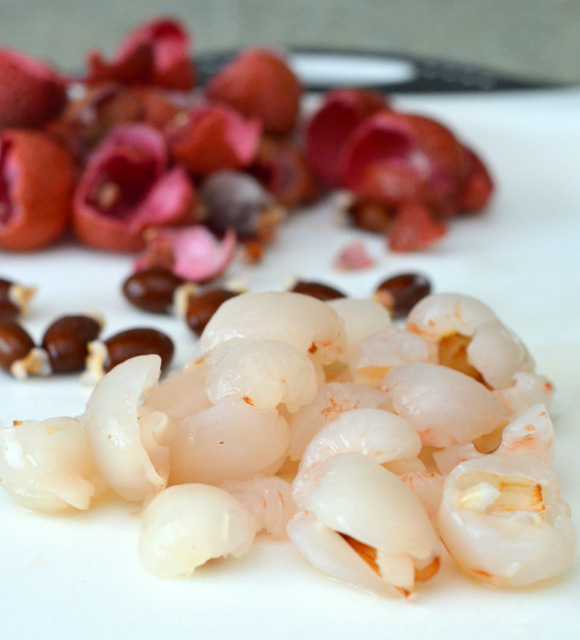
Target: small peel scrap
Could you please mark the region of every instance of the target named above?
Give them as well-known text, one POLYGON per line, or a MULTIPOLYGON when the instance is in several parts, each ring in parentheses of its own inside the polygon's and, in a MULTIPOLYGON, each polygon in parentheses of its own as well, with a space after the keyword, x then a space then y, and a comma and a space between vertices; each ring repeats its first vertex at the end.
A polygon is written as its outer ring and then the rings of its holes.
POLYGON ((181 228, 162 228, 150 229, 145 235, 146 247, 135 262, 135 271, 153 267, 164 267, 188 281, 199 283, 207 282, 216 278, 224 272, 234 258, 237 245, 236 234, 228 229, 221 241, 205 227, 201 225, 195 225, 181 228))
POLYGON ((341 249, 335 260, 334 265, 336 268, 347 271, 352 271, 370 268, 375 265, 375 261, 369 253, 365 244, 359 240, 348 244, 341 249))

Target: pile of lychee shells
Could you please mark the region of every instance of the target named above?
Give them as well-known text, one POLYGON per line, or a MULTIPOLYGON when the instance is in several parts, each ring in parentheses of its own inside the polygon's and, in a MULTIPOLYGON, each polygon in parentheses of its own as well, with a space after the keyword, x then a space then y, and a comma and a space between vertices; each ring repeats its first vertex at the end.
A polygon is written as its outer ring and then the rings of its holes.
POLYGON ((445 234, 450 217, 483 211, 492 196, 493 182, 483 161, 447 128, 429 117, 398 111, 383 93, 356 87, 333 89, 321 97, 314 112, 304 113, 304 88, 283 53, 267 48, 248 48, 226 63, 203 86, 199 86, 190 35, 181 21, 159 17, 138 27, 124 38, 110 61, 95 51, 88 53, 83 77, 68 77, 44 62, 12 49, 0 49, 0 250, 34 251, 52 244, 68 233, 89 247, 116 252, 146 252, 141 264, 166 266, 192 258, 195 266, 186 276, 206 282, 225 270, 238 246, 248 247, 248 255, 258 257, 288 213, 317 202, 338 189, 348 194, 347 218, 354 226, 385 235, 391 251, 413 251, 427 248, 445 234), (224 181, 227 203, 205 201, 206 183, 217 178, 224 181))

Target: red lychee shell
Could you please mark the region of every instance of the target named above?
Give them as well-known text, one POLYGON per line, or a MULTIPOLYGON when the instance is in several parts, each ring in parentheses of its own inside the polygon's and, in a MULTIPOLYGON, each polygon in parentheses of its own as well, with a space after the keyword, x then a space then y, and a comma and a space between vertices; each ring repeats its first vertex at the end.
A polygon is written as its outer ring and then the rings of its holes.
POLYGON ((494 191, 494 182, 486 166, 479 156, 472 150, 464 146, 464 150, 466 166, 466 171, 464 180, 459 198, 459 208, 461 212, 468 213, 475 213, 480 211, 489 203, 494 191))
POLYGON ((115 83, 105 83, 90 88, 82 98, 69 102, 66 108, 58 119, 48 124, 45 129, 58 140, 60 144, 68 149, 80 164, 84 163, 89 152, 116 126, 144 119, 146 110, 139 93, 131 88, 115 83))
POLYGON ((429 210, 424 204, 417 202, 407 202, 400 205, 394 220, 388 229, 387 238, 389 249, 396 252, 409 252, 423 250, 440 240, 447 232, 447 226, 442 221, 434 219, 429 210))
POLYGON ((261 127, 258 120, 246 119, 231 108, 221 105, 206 105, 190 112, 186 122, 169 132, 169 144, 174 157, 196 176, 203 176, 222 169, 237 169, 245 167, 253 160, 257 151, 261 133, 261 127))
POLYGON ((303 90, 300 82, 283 57, 277 53, 266 49, 252 48, 244 51, 215 75, 208 83, 205 90, 207 97, 211 100, 228 104, 249 118, 258 118, 262 123, 265 132, 284 135, 292 132, 297 122, 300 109, 300 103, 303 90))
POLYGON ((434 120, 419 115, 381 111, 362 122, 348 138, 343 147, 340 159, 340 170, 344 185, 360 196, 374 199, 393 207, 407 201, 414 201, 426 203, 431 211, 440 215, 452 215, 457 213, 459 196, 465 173, 465 159, 462 146, 450 130, 434 120))
POLYGON ((90 158, 74 197, 74 228, 77 235, 85 244, 101 249, 123 252, 137 251, 144 246, 143 233, 146 228, 186 222, 192 207, 194 198, 194 188, 183 167, 168 168, 167 148, 163 136, 151 126, 143 124, 130 124, 118 127, 106 138, 90 158), (113 193, 113 198, 108 197, 108 193, 113 193))
POLYGON ((143 43, 121 58, 110 63, 103 59, 99 51, 90 51, 87 56, 87 65, 89 70, 85 82, 90 85, 96 85, 113 82, 121 84, 142 83, 151 83, 154 71, 154 61, 152 45, 143 43))
POLYGON ((158 18, 141 25, 127 35, 120 43, 117 54, 112 62, 106 62, 99 53, 94 51, 89 53, 87 62, 89 70, 86 81, 91 84, 112 80, 124 83, 136 83, 157 85, 165 88, 188 91, 194 87, 196 82, 196 69, 189 55, 190 35, 182 23, 171 18, 158 18))
POLYGON ((343 88, 330 91, 326 94, 321 105, 309 121, 306 127, 305 138, 306 158, 315 175, 327 187, 339 187, 341 181, 339 172, 338 161, 342 147, 345 141, 355 128, 368 117, 374 113, 387 107, 387 101, 385 95, 370 90, 351 88, 343 88))
POLYGON ((18 251, 31 251, 47 246, 60 237, 66 228, 69 219, 75 180, 75 166, 69 154, 51 140, 46 134, 34 131, 6 130, 0 135, 0 246, 6 249, 18 251))
POLYGON ((135 91, 141 101, 144 111, 143 116, 143 120, 163 132, 181 110, 180 106, 174 103, 166 91, 152 87, 144 87, 135 91))
POLYGON ((188 91, 194 87, 196 82, 196 69, 190 57, 191 36, 184 24, 180 21, 169 17, 161 17, 145 23, 128 35, 120 45, 118 54, 121 58, 142 44, 150 44, 153 50, 154 64, 153 84, 166 88, 188 91))
POLYGON ((39 127, 59 115, 67 101, 67 81, 61 77, 48 65, 15 51, 6 49, 0 49, 0 129, 20 127, 34 128, 39 127))
POLYGON ((278 204, 291 209, 301 204, 313 202, 319 195, 319 191, 303 155, 298 147, 291 140, 275 137, 264 137, 260 143, 256 158, 247 171, 255 176, 274 197, 278 204))

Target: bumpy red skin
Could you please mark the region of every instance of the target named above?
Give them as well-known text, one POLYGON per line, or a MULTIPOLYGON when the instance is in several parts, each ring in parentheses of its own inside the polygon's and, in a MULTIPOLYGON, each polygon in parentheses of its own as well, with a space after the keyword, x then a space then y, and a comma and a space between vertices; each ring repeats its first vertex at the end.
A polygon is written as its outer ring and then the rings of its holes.
POLYGON ((69 154, 57 145, 43 132, 19 130, 5 130, 0 136, 0 248, 15 251, 30 251, 40 249, 52 243, 62 235, 68 223, 75 180, 75 166, 69 154))
POLYGON ((248 166, 256 155, 261 135, 261 125, 257 119, 246 119, 234 110, 223 105, 213 104, 191 110, 183 124, 168 130, 168 137, 172 155, 195 176, 204 176, 221 169, 239 169, 248 166))
POLYGON ((384 110, 388 105, 386 97, 382 94, 374 91, 354 88, 342 88, 330 91, 326 94, 321 105, 308 122, 305 131, 305 149, 307 161, 318 180, 326 187, 339 187, 341 183, 338 162, 341 150, 346 140, 356 127, 374 113, 380 110, 384 110))
POLYGON ((182 167, 169 168, 167 148, 163 136, 152 127, 145 124, 129 124, 117 128, 106 138, 89 159, 74 196, 73 218, 75 234, 86 244, 101 249, 120 252, 135 252, 144 246, 143 232, 146 228, 164 225, 184 223, 188 220, 193 204, 195 194, 193 185, 182 167), (120 191, 112 204, 108 205, 102 189, 107 182, 120 191))
POLYGON ((196 72, 195 67, 189 56, 190 34, 180 22, 170 18, 159 18, 141 25, 121 41, 118 51, 113 61, 109 63, 102 58, 99 52, 94 51, 89 53, 87 61, 88 71, 85 81, 90 85, 112 80, 124 83, 150 84, 166 88, 187 91, 191 90, 196 85, 196 72))
POLYGON ((0 49, 0 129, 21 127, 34 128, 40 127, 49 121, 57 117, 67 103, 67 81, 56 73, 50 66, 13 50, 0 49))
POLYGON ((283 57, 274 51, 258 48, 252 48, 244 51, 217 73, 207 84, 205 90, 206 95, 210 100, 227 104, 249 118, 259 118, 266 133, 285 135, 291 133, 296 126, 300 110, 300 103, 303 91, 302 85, 283 57))
POLYGON ((462 145, 449 130, 438 122, 422 116, 392 112, 379 112, 367 119, 355 129, 343 146, 340 158, 340 170, 343 184, 359 196, 375 199, 388 206, 396 206, 403 202, 414 201, 427 205, 432 212, 439 216, 453 216, 459 211, 459 199, 466 172, 465 154, 462 145))

